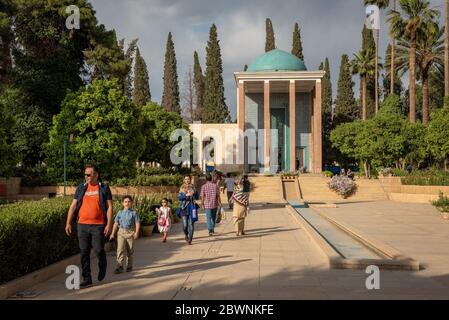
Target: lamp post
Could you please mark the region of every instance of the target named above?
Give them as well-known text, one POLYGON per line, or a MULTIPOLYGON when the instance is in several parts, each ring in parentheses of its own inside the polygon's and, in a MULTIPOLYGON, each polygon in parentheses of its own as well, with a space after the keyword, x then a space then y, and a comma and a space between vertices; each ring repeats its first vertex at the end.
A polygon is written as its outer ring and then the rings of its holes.
POLYGON ((69 141, 65 140, 64 141, 64 196, 68 195, 67 194, 66 192, 67 188, 67 145, 68 143, 71 144, 73 143, 73 134, 70 134, 69 141))

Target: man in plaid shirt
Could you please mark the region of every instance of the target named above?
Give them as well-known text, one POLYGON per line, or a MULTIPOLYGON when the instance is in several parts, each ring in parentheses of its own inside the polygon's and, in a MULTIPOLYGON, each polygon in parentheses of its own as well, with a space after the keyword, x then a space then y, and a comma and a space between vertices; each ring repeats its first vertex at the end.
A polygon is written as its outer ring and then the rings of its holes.
POLYGON ((212 177, 209 173, 206 176, 206 184, 202 186, 200 195, 202 202, 202 206, 205 210, 209 234, 209 236, 213 236, 214 232, 215 224, 218 208, 221 207, 220 193, 218 185, 212 182, 212 177))

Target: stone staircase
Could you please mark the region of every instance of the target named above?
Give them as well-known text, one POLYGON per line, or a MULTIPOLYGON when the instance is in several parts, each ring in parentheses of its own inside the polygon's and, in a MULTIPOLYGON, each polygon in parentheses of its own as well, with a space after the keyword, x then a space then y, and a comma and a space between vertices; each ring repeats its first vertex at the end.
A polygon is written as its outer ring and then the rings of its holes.
POLYGON ((356 182, 358 188, 356 194, 347 199, 344 199, 328 188, 327 183, 331 180, 321 175, 303 175, 298 178, 303 198, 306 201, 329 202, 346 202, 369 201, 377 201, 388 200, 388 197, 381 184, 378 180, 357 179, 356 182))
POLYGON ((282 185, 280 177, 250 176, 249 178, 251 185, 250 203, 284 203, 282 185))

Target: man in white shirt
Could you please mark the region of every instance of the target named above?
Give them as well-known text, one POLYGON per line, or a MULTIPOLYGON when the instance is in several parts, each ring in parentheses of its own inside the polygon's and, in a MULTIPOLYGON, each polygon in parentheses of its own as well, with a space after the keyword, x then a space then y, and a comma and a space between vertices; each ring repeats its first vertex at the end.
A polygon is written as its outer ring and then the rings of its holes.
POLYGON ((233 208, 232 199, 233 191, 234 193, 235 180, 231 175, 229 172, 227 175, 227 177, 225 180, 225 188, 227 191, 227 195, 229 207, 232 211, 233 208))

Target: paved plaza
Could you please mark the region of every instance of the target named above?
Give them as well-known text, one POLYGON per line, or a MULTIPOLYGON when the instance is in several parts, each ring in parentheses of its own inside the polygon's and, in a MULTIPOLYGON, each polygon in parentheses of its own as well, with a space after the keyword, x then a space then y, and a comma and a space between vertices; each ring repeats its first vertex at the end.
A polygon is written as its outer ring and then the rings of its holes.
MULTIPOLYGON (((341 270, 329 269, 326 258, 285 208, 254 208, 247 220, 247 236, 236 238, 230 216, 217 227, 217 236, 209 237, 204 221, 197 223, 193 246, 186 245, 178 223, 174 228, 167 244, 163 244, 158 235, 137 241, 135 256, 135 272, 114 276, 115 255, 110 253, 107 279, 91 288, 78 291, 68 291, 65 287, 65 273, 46 282, 29 289, 37 294, 36 299, 190 299, 237 300, 260 299, 449 299, 449 222, 441 219, 437 211, 429 205, 404 204, 387 202, 345 203, 334 209, 325 209, 336 217, 385 242, 421 262, 426 268, 418 272, 402 271, 381 271, 381 289, 372 291, 366 289, 365 282, 368 275, 362 270, 341 270)), ((97 274, 96 259, 93 263, 93 276, 97 274)))

